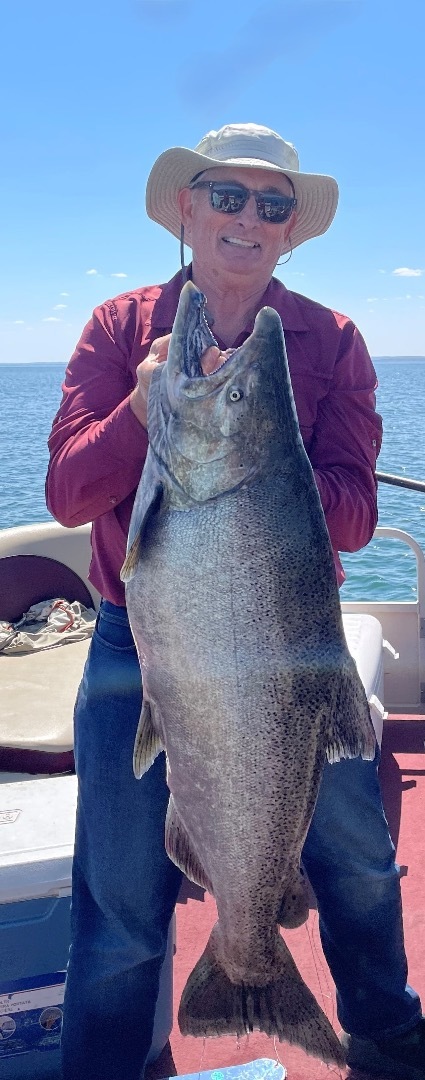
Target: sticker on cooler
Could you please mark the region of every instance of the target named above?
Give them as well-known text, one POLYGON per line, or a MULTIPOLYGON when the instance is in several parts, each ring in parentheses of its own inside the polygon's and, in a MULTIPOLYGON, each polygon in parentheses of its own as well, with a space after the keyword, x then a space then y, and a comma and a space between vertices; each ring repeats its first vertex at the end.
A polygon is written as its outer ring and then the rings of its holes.
POLYGON ((62 1008, 64 996, 65 972, 61 971, 8 983, 0 983, 0 1060, 5 1057, 37 1051, 46 1051, 59 1047, 62 1018, 62 1008))

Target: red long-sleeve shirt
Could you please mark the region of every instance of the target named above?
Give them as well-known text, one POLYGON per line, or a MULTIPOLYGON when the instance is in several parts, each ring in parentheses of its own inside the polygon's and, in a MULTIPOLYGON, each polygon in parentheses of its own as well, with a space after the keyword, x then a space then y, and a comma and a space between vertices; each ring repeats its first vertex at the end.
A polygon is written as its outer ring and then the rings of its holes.
MULTIPOLYGON (((55 518, 68 528, 92 521, 92 557, 89 579, 105 598, 120 606, 125 604, 124 588, 118 576, 124 559, 131 509, 147 451, 147 434, 130 409, 129 396, 136 384, 136 367, 147 355, 154 339, 171 332, 182 284, 180 271, 170 282, 128 292, 97 307, 85 329, 67 368, 62 401, 49 438, 50 461, 46 484, 47 506, 55 518)), ((287 289, 273 277, 258 307, 269 305, 280 314, 284 330, 294 395, 303 439, 313 467, 334 551, 340 583, 344 575, 336 552, 357 550, 369 541, 377 521, 375 465, 382 434, 381 420, 375 410, 376 375, 363 339, 351 320, 287 289)), ((253 330, 252 322, 233 345, 238 347, 253 330)))

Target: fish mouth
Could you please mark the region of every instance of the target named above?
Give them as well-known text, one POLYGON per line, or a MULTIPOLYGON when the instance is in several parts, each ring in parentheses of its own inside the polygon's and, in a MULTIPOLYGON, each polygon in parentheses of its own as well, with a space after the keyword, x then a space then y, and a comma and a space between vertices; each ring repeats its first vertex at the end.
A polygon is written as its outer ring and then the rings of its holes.
POLYGON ((233 349, 221 350, 212 332, 213 318, 209 315, 207 305, 207 298, 190 280, 184 287, 184 293, 182 297, 186 304, 183 315, 182 350, 182 370, 188 379, 205 379, 217 374, 227 363, 237 350, 233 349), (205 363, 206 354, 213 348, 215 355, 210 355, 205 363))
MULTIPOLYGON (((253 331, 243 346, 222 351, 211 330, 212 320, 208 313, 206 296, 189 280, 182 289, 176 321, 179 321, 178 338, 180 343, 179 356, 179 368, 189 381, 199 380, 219 385, 226 375, 225 370, 238 364, 238 355, 257 339, 268 338, 271 333, 276 331, 277 322, 281 328, 279 315, 271 307, 264 307, 257 314, 253 331), (215 354, 206 359, 205 354, 213 348, 215 354)), ((197 392, 194 385, 191 392, 197 392)))
POLYGON ((191 282, 187 282, 184 288, 187 302, 184 317, 182 360, 182 370, 189 379, 205 377, 201 364, 201 360, 207 350, 212 347, 219 348, 218 344, 210 328, 210 324, 213 320, 208 314, 206 306, 206 296, 191 282))

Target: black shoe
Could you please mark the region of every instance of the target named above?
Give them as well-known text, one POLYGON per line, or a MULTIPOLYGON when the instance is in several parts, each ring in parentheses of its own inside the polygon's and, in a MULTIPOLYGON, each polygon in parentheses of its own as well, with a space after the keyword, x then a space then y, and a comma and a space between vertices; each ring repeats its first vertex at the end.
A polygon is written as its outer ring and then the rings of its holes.
POLYGON ((356 1036, 344 1033, 341 1040, 347 1054, 347 1065, 351 1068, 372 1076, 378 1077, 382 1080, 425 1080, 425 1017, 422 1017, 415 1027, 403 1034, 393 1038, 387 1038, 379 1041, 363 1040, 356 1036))

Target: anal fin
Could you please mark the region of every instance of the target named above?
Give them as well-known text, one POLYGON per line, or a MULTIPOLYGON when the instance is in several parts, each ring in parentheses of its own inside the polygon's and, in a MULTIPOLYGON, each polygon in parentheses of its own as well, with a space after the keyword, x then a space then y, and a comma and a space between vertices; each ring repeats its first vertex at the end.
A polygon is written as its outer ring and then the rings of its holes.
POLYGON ((165 827, 165 845, 167 853, 172 860, 183 872, 189 879, 212 894, 212 886, 199 861, 198 857, 194 851, 189 837, 175 806, 173 796, 170 794, 165 827))

